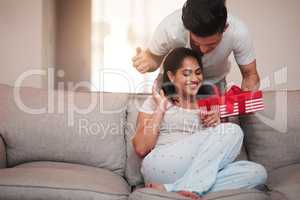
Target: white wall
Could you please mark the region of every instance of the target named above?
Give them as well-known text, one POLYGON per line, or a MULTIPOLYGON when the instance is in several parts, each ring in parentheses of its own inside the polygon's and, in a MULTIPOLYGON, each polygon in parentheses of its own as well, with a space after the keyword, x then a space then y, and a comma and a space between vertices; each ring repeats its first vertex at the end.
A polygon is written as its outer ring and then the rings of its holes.
MULTIPOLYGON (((228 9, 231 13, 240 18, 247 24, 252 34, 256 51, 258 68, 262 79, 262 88, 266 90, 282 89, 287 88, 290 90, 300 90, 300 69, 299 64, 300 40, 300 15, 299 11, 300 7, 300 0, 289 0, 285 1, 279 0, 253 0, 249 1, 227 0, 228 9), (287 80, 285 81, 284 71, 279 71, 286 67, 287 69, 287 80), (287 82, 285 84, 280 82, 287 82)), ((235 64, 229 77, 230 80, 240 84, 240 73, 238 68, 235 64)))
MULTIPOLYGON (((55 55, 58 56, 57 61, 58 69, 62 69, 66 71, 65 81, 71 81, 90 80, 90 22, 89 24, 90 10, 90 0, 57 0, 60 4, 59 8, 58 36, 57 43, 55 43, 55 5, 54 0, 0 0, 0 83, 4 83, 13 85, 16 79, 24 72, 31 69, 44 69, 55 66, 55 55), (58 46, 55 54, 55 44, 58 46)), ((228 7, 230 12, 244 20, 248 26, 253 36, 256 51, 258 67, 263 82, 262 83, 263 88, 269 90, 287 88, 291 90, 300 89, 300 82, 298 77, 300 73, 300 68, 298 65, 298 55, 300 51, 300 28, 299 24, 300 16, 299 12, 300 4, 300 0, 267 0, 261 1, 257 0, 247 1, 227 0, 228 7), (284 71, 281 71, 275 81, 275 73, 285 67, 287 67, 287 84, 279 84, 284 81, 284 71)), ((32 77, 25 82, 26 86, 43 87, 47 86, 45 77, 32 77)), ((237 66, 234 65, 228 79, 238 84, 240 83, 240 73, 237 66)))
MULTIPOLYGON (((0 79, 0 83, 13 85, 20 75, 25 72, 32 69, 46 69, 49 63, 53 66, 53 58, 51 55, 54 49, 49 46, 49 35, 54 33, 48 32, 44 29, 45 27, 49 28, 50 25, 44 25, 49 18, 45 16, 45 10, 49 10, 46 16, 54 15, 53 11, 54 7, 54 0, 0 0, 0 79)), ((23 86, 42 87, 46 87, 46 77, 36 76, 32 76, 24 82, 23 86)))

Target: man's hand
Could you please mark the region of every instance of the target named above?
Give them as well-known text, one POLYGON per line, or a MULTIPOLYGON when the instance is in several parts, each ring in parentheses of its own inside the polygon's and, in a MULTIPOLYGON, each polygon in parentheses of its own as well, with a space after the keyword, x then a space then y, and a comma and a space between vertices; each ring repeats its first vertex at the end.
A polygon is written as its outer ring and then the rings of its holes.
POLYGON ((242 75, 243 78, 241 88, 244 91, 255 91, 259 89, 260 84, 260 80, 256 67, 256 61, 253 61, 253 62, 247 65, 241 65, 240 68, 242 75))
POLYGON ((158 56, 153 54, 148 50, 142 50, 139 46, 136 50, 136 54, 132 59, 133 65, 139 72, 143 74, 147 72, 152 72, 159 68, 163 58, 163 56, 158 56))

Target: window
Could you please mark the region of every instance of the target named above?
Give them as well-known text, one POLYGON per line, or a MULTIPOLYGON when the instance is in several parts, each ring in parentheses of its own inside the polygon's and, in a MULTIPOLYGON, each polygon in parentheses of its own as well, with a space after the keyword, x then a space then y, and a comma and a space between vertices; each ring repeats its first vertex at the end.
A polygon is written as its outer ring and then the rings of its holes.
POLYGON ((158 75, 158 71, 142 75, 133 68, 131 58, 135 53, 135 49, 138 45, 145 49, 148 42, 156 27, 162 19, 177 9, 181 9, 185 1, 181 0, 121 0, 92 0, 92 83, 95 91, 115 92, 146 93, 150 92, 153 82, 158 75))

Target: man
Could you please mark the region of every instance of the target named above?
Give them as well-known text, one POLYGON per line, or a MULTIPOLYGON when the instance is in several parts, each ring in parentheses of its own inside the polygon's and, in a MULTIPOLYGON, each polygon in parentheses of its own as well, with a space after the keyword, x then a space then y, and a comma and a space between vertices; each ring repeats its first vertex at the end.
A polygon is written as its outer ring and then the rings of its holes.
POLYGON ((233 52, 236 61, 240 69, 242 77, 241 89, 245 91, 250 91, 258 89, 259 85, 259 76, 256 67, 256 61, 252 44, 252 41, 247 28, 239 19, 227 14, 227 9, 225 4, 225 0, 187 0, 182 10, 178 10, 165 18, 158 26, 146 50, 137 47, 137 55, 132 59, 134 67, 141 73, 152 72, 159 68, 165 55, 174 48, 179 47, 185 47, 194 49, 203 56, 203 72, 206 80, 218 85, 223 90, 226 84, 226 76, 230 70, 230 66, 228 60, 229 55, 233 52))

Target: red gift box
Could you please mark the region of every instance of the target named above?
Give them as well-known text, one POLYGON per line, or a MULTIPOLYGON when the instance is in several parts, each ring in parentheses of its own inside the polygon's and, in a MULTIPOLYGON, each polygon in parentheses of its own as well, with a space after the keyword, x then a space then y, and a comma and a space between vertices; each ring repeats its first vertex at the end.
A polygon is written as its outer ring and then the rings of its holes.
POLYGON ((226 92, 224 96, 221 97, 220 112, 221 119, 222 118, 232 116, 247 114, 248 114, 265 109, 264 108, 263 97, 262 91, 242 91, 239 87, 234 85, 226 92))
POLYGON ((217 91, 213 96, 203 99, 198 100, 198 106, 199 106, 201 110, 205 110, 207 111, 211 110, 212 107, 215 106, 219 105, 220 113, 220 117, 223 118, 227 117, 253 113, 254 112, 259 111, 264 109, 263 96, 263 95, 261 91, 254 91, 256 92, 248 91, 243 91, 237 86, 233 86, 222 96, 221 97, 217 91))

